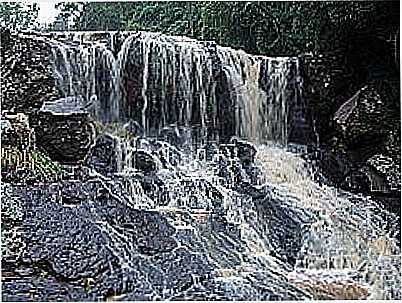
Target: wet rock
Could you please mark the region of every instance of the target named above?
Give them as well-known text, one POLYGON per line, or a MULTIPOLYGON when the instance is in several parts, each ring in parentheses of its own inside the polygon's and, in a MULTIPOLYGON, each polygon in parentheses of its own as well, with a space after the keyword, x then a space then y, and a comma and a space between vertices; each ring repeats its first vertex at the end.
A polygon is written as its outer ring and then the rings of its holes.
POLYGON ((290 275, 290 280, 294 282, 295 285, 312 293, 314 300, 367 300, 369 293, 369 289, 357 281, 363 277, 353 277, 352 274, 345 271, 341 272, 334 271, 330 280, 324 275, 329 273, 327 272, 310 272, 306 271, 304 272, 295 272, 290 275))
POLYGON ((338 153, 328 148, 324 148, 318 149, 314 148, 307 156, 307 161, 313 166, 320 168, 320 173, 322 176, 322 181, 326 181, 327 184, 331 184, 339 186, 344 182, 346 177, 354 170, 356 169, 355 166, 347 156, 343 153, 338 153))
POLYGON ((158 158, 161 162, 164 168, 170 168, 173 166, 177 166, 182 160, 183 156, 180 150, 178 149, 174 146, 166 142, 161 141, 157 141, 156 144, 159 148, 155 154, 156 154, 158 158))
POLYGON ((33 124, 36 136, 37 147, 46 152, 52 160, 65 164, 75 164, 83 162, 89 150, 92 145, 95 131, 91 121, 87 112, 83 111, 79 105, 71 104, 79 101, 73 99, 61 99, 54 103, 46 103, 37 114, 32 117, 33 124))
POLYGON ((221 165, 218 175, 225 180, 225 183, 227 187, 235 188, 239 185, 245 184, 249 184, 251 181, 250 177, 243 168, 241 164, 238 162, 233 162, 223 166, 221 165))
POLYGON ((334 115, 334 121, 339 128, 340 137, 343 143, 352 154, 353 157, 359 160, 368 158, 383 144, 388 132, 387 127, 389 116, 385 102, 378 92, 375 86, 368 85, 362 88, 340 107, 334 115))
POLYGON ((392 158, 385 156, 381 154, 376 154, 366 161, 368 168, 372 168, 370 169, 372 175, 377 175, 377 179, 381 184, 376 185, 374 180, 375 178, 371 178, 372 182, 372 190, 381 190, 387 192, 396 191, 396 192, 400 191, 400 185, 401 179, 400 170, 398 166, 392 158))
POLYGON ((244 168, 244 169, 246 173, 250 178, 250 180, 251 184, 258 185, 260 185, 264 183, 264 176, 262 171, 260 167, 253 165, 249 165, 245 167, 244 168))
POLYGON ((133 168, 137 169, 147 174, 156 172, 157 170, 161 168, 161 164, 159 160, 153 155, 149 153, 144 150, 136 150, 132 155, 132 160, 133 168))
POLYGON ((130 121, 125 124, 124 124, 123 128, 132 136, 137 137, 143 136, 144 134, 144 130, 142 126, 136 121, 134 120, 130 120, 130 121))
POLYGON ((120 164, 118 163, 119 155, 118 147, 120 143, 118 138, 107 134, 105 134, 100 136, 96 139, 95 144, 91 147, 85 160, 85 165, 104 175, 109 175, 114 173, 118 171, 118 167, 120 164))
POLYGON ((234 158, 236 155, 236 145, 232 143, 228 143, 230 144, 220 144, 219 146, 219 150, 223 156, 227 157, 228 158, 234 158))
POLYGON ((82 185, 81 181, 65 181, 59 184, 59 190, 58 195, 61 197, 60 202, 64 205, 77 205, 88 200, 88 197, 89 199, 88 193, 82 191, 82 185))
POLYGON ((243 165, 248 165, 254 161, 257 150, 254 145, 246 141, 238 139, 239 138, 232 138, 231 141, 236 147, 236 151, 238 159, 239 158, 243 165))
POLYGON ((207 161, 211 161, 218 155, 219 151, 219 145, 215 142, 208 142, 204 147, 203 149, 205 150, 205 160, 207 161))
POLYGON ((303 244, 303 236, 307 233, 309 225, 317 220, 316 215, 309 210, 300 208, 295 205, 289 197, 283 195, 275 188, 268 186, 257 187, 249 184, 243 184, 236 189, 239 193, 248 195, 252 198, 252 202, 247 206, 255 216, 248 218, 250 224, 255 227, 261 238, 265 240, 271 254, 291 266, 294 266, 300 250, 303 244))
POLYGON ((163 178, 162 177, 155 174, 146 174, 144 175, 137 178, 137 179, 142 189, 147 197, 149 197, 153 201, 157 201, 159 206, 160 205, 166 205, 170 202, 168 198, 166 196, 167 193, 165 189, 165 183, 163 178))
MULTIPOLYGON (((54 198, 54 194, 61 193, 62 197, 71 196, 71 187, 76 197, 80 193, 85 197, 85 191, 94 188, 79 184, 63 183, 56 187, 22 188, 18 190, 14 189, 23 205, 22 209, 27 219, 23 221, 25 245, 21 257, 22 263, 14 263, 10 270, 21 271, 23 267, 28 269, 25 276, 40 285, 47 280, 50 286, 38 289, 36 295, 38 299, 74 298, 82 300, 106 299, 125 293, 130 297, 153 298, 159 297, 164 298, 196 284, 195 277, 208 278, 213 271, 204 255, 193 253, 184 248, 177 249, 177 244, 174 237, 175 230, 160 213, 134 209, 112 196, 99 202, 93 194, 74 207, 60 203, 54 198), (169 293, 165 293, 167 287, 169 293)), ((3 299, 20 298, 27 298, 36 286, 30 284, 24 287, 25 278, 14 277, 4 285, 3 299)), ((102 187, 102 183, 95 181, 94 185, 102 187)), ((113 190, 116 197, 121 194, 113 190)))
POLYGON ((51 50, 47 43, 33 36, 17 33, 7 32, 2 28, 2 59, 1 69, 2 79, 1 83, 2 99, 2 110, 11 110, 15 112, 20 112, 28 114, 39 109, 45 100, 54 100, 61 96, 55 84, 55 80, 52 74, 51 50))

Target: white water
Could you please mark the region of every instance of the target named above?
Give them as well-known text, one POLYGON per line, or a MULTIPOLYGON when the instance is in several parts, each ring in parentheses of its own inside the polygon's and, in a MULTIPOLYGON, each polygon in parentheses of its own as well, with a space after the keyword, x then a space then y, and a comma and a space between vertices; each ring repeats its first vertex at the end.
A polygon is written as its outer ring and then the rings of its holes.
MULTIPOLYGON (((64 96, 83 96, 87 102, 95 103, 93 112, 98 119, 106 122, 136 119, 149 135, 168 125, 197 127, 199 141, 204 142, 207 137, 220 138, 219 130, 224 124, 230 133, 257 143, 272 141, 287 144, 288 89, 299 90, 298 86, 291 86, 288 80, 298 81, 298 74, 291 75, 291 71, 297 63, 296 58, 273 58, 249 55, 241 51, 202 42, 184 37, 171 36, 155 33, 140 32, 127 35, 115 60, 112 52, 104 42, 89 42, 91 34, 77 33, 73 36, 76 46, 53 40, 51 44, 55 61, 54 71, 64 96), (223 85, 222 89, 229 94, 229 99, 216 93, 217 85, 223 85), (266 81, 265 88, 261 87, 261 77, 266 81), (227 107, 226 111, 222 111, 221 107, 227 107)), ((114 49, 116 32, 110 35, 114 49)))
MULTIPOLYGON (((258 188, 269 187, 271 196, 275 204, 298 216, 301 221, 309 222, 302 239, 302 245, 294 268, 273 254, 277 249, 275 230, 271 230, 260 221, 262 214, 250 197, 235 190, 237 184, 234 176, 223 178, 217 175, 218 159, 222 159, 222 154, 210 161, 205 161, 203 156, 198 159, 188 155, 176 166, 158 170, 157 175, 161 177, 165 185, 158 198, 154 199, 154 204, 144 204, 143 199, 136 198, 139 202, 138 207, 157 211, 175 218, 171 222, 179 233, 188 233, 202 244, 201 251, 207 254, 210 262, 215 266, 217 279, 229 284, 236 280, 238 292, 257 271, 268 279, 273 275, 277 281, 281 279, 306 291, 318 294, 316 298, 320 296, 331 296, 336 299, 391 299, 400 298, 400 247, 397 246, 395 230, 384 227, 384 221, 397 222, 396 216, 389 213, 368 198, 347 193, 314 181, 312 167, 298 155, 276 146, 259 145, 256 163, 262 172, 258 188), (225 217, 228 222, 238 228, 241 242, 234 236, 208 229, 210 217, 217 211, 214 207, 215 191, 223 196, 223 212, 219 215, 225 217), (234 243, 235 249, 226 247, 226 243, 234 243), (309 213, 315 214, 312 222, 309 213), (185 216, 193 218, 190 222, 185 216)), ((278 292, 290 291, 287 285, 279 286, 272 282, 267 282, 267 287, 278 292)), ((145 195, 143 190, 131 190, 134 195, 145 195)), ((134 172, 127 162, 125 172, 134 172)), ((143 143, 140 148, 151 153, 143 143)), ((236 159, 232 160, 227 159, 232 165, 236 165, 236 159)), ((137 183, 135 187, 141 189, 141 185, 137 183)), ((242 170, 246 180, 248 175, 242 170)), ((168 144, 161 149, 169 148, 168 144)))
POLYGON ((302 208, 309 208, 317 210, 320 219, 312 225, 300 253, 302 257, 298 260, 295 270, 289 275, 300 274, 299 279, 308 279, 312 285, 314 280, 327 280, 341 273, 341 280, 349 280, 347 273, 360 273, 361 277, 356 281, 360 284, 369 288, 369 299, 394 299, 401 296, 400 289, 400 275, 401 257, 400 248, 395 239, 401 236, 392 232, 398 232, 398 220, 397 216, 387 212, 368 197, 353 195, 313 181, 312 166, 307 164, 298 156, 279 148, 261 147, 258 158, 264 170, 267 179, 279 189, 278 194, 288 193, 292 197, 296 197, 295 203, 302 208), (391 225, 396 224, 392 230, 387 230, 384 220, 389 221, 391 225))

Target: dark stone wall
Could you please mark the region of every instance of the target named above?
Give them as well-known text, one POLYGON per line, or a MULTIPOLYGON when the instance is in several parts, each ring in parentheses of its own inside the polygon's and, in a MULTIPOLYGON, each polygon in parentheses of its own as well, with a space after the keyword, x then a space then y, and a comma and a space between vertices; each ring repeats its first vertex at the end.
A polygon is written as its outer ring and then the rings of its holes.
MULTIPOLYGON (((45 103, 60 100, 62 95, 57 87, 53 76, 52 53, 50 46, 43 40, 44 36, 31 34, 14 33, 2 28, 1 39, 1 89, 2 101, 1 108, 3 121, 10 120, 2 113, 13 113, 26 116, 29 121, 29 129, 34 131, 35 142, 30 148, 38 149, 49 156, 51 160, 62 163, 75 164, 83 160, 91 144, 93 133, 88 114, 55 115, 51 113, 40 113, 40 109, 45 103)), ((15 148, 12 140, 3 141, 5 147, 15 148)), ((14 135, 14 141, 20 137, 14 135)), ((23 148, 28 152, 28 147, 23 148)))
POLYGON ((12 33, 5 28, 1 28, 1 42, 0 46, 1 58, 1 67, 0 67, 2 78, 1 84, 2 104, 2 111, 9 111, 26 113, 28 114, 40 108, 45 101, 50 101, 55 100, 61 96, 55 85, 55 81, 52 75, 51 52, 50 46, 32 36, 25 36, 20 33, 12 33))
MULTIPOLYGON (((394 71, 396 67, 389 63, 389 55, 384 51, 384 58, 379 63, 383 62, 383 68, 376 63, 377 57, 368 58, 367 53, 362 52, 362 60, 357 60, 357 49, 347 50, 304 56, 303 61, 304 96, 312 114, 312 122, 318 138, 317 143, 314 148, 320 170, 327 180, 335 185, 348 190, 365 193, 381 199, 386 198, 399 198, 395 205, 400 203, 400 105, 399 78, 394 71), (389 170, 382 170, 383 162, 372 159, 386 159, 389 170)), ((378 48, 385 47, 379 44, 378 48)))

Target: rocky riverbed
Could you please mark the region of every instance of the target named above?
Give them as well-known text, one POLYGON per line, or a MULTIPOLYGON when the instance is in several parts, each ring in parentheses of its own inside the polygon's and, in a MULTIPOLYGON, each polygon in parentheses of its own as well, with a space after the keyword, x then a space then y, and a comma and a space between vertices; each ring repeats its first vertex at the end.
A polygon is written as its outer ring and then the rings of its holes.
MULTIPOLYGON (((378 261, 388 258, 389 277, 400 283, 393 274, 400 272, 400 266, 392 260, 392 256, 400 254, 397 230, 391 222, 397 218, 379 209, 373 211, 374 204, 356 206, 351 197, 346 196, 342 207, 326 204, 325 197, 318 192, 318 196, 307 199, 300 195, 301 187, 291 179, 300 176, 297 156, 277 148, 258 149, 246 142, 237 140, 193 157, 165 141, 143 140, 141 149, 146 157, 134 157, 138 164, 132 170, 118 171, 117 167, 106 176, 96 171, 99 167, 68 167, 57 182, 33 181, 32 185, 8 183, 2 184, 3 260, 3 300, 138 300, 168 299, 249 300, 298 300, 312 298, 360 299, 379 296, 378 283, 385 283, 383 273, 377 272, 378 261), (297 172, 279 167, 277 173, 267 166, 274 164, 278 156, 287 157, 287 161, 297 172), (165 161, 155 155, 166 153, 166 146, 182 157, 180 162, 165 161), (372 214, 373 218, 363 229, 364 215, 372 214), (154 161, 154 169, 148 170, 149 165, 140 165, 140 161, 154 161), (355 211, 355 217, 343 217, 351 221, 339 222, 341 213, 349 216, 355 211), (331 229, 338 232, 337 236, 327 234, 331 229), (348 231, 343 229, 353 226, 358 230, 348 231), (388 221, 389 227, 376 226, 388 221), (338 260, 342 252, 346 260, 338 260), (342 232, 343 242, 337 242, 342 232), (333 210, 328 214, 324 207, 333 210), (354 243, 348 243, 347 239, 353 239, 354 243)), ((381 288, 383 298, 396 298, 401 296, 395 287, 383 284, 381 288)))

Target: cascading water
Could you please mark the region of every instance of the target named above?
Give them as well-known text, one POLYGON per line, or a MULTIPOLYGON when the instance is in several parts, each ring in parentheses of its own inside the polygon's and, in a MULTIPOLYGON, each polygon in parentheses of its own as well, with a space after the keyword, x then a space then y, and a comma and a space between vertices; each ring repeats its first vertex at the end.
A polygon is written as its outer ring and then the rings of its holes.
POLYGON ((73 41, 80 43, 64 43, 53 39, 48 42, 52 49, 54 66, 53 68, 57 84, 61 91, 64 97, 75 97, 84 101, 84 105, 89 108, 92 114, 102 121, 118 121, 119 117, 119 102, 120 97, 118 89, 118 63, 115 59, 113 53, 108 49, 104 43, 97 42, 93 43, 85 42, 83 34, 73 36, 73 41))
MULTIPOLYGON (((287 144, 287 120, 289 101, 287 90, 298 90, 299 86, 290 84, 298 80, 298 70, 294 71, 298 58, 275 58, 252 56, 240 51, 218 46, 210 42, 201 42, 183 37, 173 37, 155 33, 140 32, 127 35, 116 58, 104 43, 98 42, 87 45, 83 42, 75 47, 55 41, 52 45, 55 59, 55 71, 59 85, 65 96, 82 96, 86 102, 93 103, 95 116, 102 121, 108 122, 113 121, 117 122, 133 119, 140 123, 147 135, 156 134, 164 127, 172 125, 196 128, 199 143, 208 139, 228 138, 234 135, 258 143, 270 141, 287 144)), ((83 34, 79 34, 79 41, 84 41, 83 34)), ((293 92, 297 99, 300 94, 293 92)))
MULTIPOLYGON (((289 107, 294 103, 300 103, 300 78, 297 58, 275 58, 251 56, 243 52, 182 37, 171 37, 160 34, 139 32, 127 34, 116 59, 106 45, 100 42, 85 44, 81 36, 79 45, 70 45, 52 40, 56 80, 65 96, 81 97, 88 108, 92 102, 94 116, 105 122, 125 122, 131 119, 141 125, 147 137, 156 137, 173 125, 173 137, 180 137, 182 129, 193 128, 192 135, 197 137, 197 153, 187 153, 188 137, 179 144, 171 144, 159 138, 115 138, 119 176, 123 177, 128 199, 118 198, 131 207, 163 214, 174 228, 178 249, 191 250, 206 258, 206 263, 213 268, 214 290, 196 280, 185 292, 185 297, 200 291, 221 293, 224 299, 315 299, 370 298, 377 299, 400 298, 400 261, 400 250, 396 239, 400 236, 392 225, 383 227, 383 222, 396 222, 397 218, 379 207, 368 198, 338 191, 334 188, 316 183, 313 178, 312 166, 284 148, 265 144, 269 141, 286 145, 288 137, 289 107), (238 140, 228 142, 233 135, 259 144, 255 164, 249 162, 248 153, 254 149, 238 140), (150 170, 145 173, 139 169, 140 164, 150 170), (352 294, 346 294, 347 287, 352 287, 352 294)), ((102 222, 99 228, 114 240, 109 246, 127 273, 140 265, 131 253, 136 247, 108 223, 102 222)), ((151 294, 153 298, 174 299, 174 294, 165 290, 151 294)), ((143 263, 153 263, 141 255, 143 263)))

